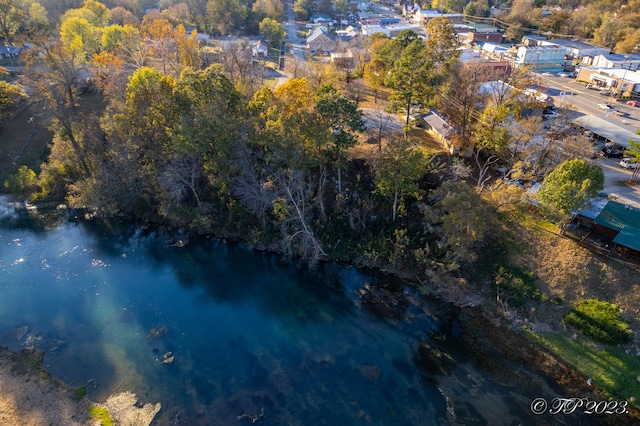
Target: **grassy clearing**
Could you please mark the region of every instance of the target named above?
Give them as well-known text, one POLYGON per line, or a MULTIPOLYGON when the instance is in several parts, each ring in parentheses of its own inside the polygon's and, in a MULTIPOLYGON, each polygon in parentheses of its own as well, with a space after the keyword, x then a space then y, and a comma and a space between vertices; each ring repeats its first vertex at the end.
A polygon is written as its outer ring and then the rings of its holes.
POLYGON ((100 421, 102 426, 113 426, 114 424, 112 419, 107 409, 99 406, 93 405, 89 407, 89 412, 92 418, 96 419, 96 420, 100 421))
POLYGON ((594 386, 603 389, 606 394, 612 398, 628 400, 632 397, 636 398, 640 397, 640 383, 637 378, 640 370, 640 357, 632 353, 627 354, 624 349, 616 346, 599 346, 588 340, 576 339, 563 334, 545 333, 537 334, 525 329, 527 336, 545 347, 555 355, 564 360, 586 377, 592 378, 594 386))
POLYGON ((627 343, 630 339, 632 335, 632 331, 622 317, 618 306, 607 302, 593 299, 579 301, 575 306, 573 310, 566 315, 565 322, 573 326, 582 333, 600 342, 608 344, 619 344, 627 343))

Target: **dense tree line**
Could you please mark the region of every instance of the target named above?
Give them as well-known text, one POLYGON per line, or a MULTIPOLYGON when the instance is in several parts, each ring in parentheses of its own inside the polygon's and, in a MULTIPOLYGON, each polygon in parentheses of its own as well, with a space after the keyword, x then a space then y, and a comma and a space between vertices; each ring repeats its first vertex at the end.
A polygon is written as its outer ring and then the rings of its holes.
MULTIPOLYGON (((233 60, 203 67, 192 36, 162 17, 144 19, 140 24, 116 24, 107 19, 110 11, 100 3, 87 1, 80 8, 67 10, 60 23, 60 38, 35 37, 27 72, 54 119, 51 128, 55 131, 49 154, 37 175, 24 167, 6 183, 10 189, 30 189, 32 201, 65 200, 69 206, 104 216, 124 216, 204 233, 239 238, 315 263, 321 259, 347 259, 401 269, 416 268, 424 275, 439 268, 456 269, 473 258, 473 249, 485 239, 482 222, 490 220, 476 191, 462 182, 450 182, 438 189, 435 161, 406 136, 382 145, 374 159, 353 161, 347 154, 365 125, 356 103, 338 89, 327 75, 294 78, 274 89, 245 84, 240 60, 233 60), (461 223, 473 217, 473 227, 461 223)), ((384 83, 393 89, 401 111, 414 101, 425 104, 434 92, 427 87, 436 82, 443 63, 442 51, 422 42, 412 33, 398 41, 384 40, 376 54, 392 77, 384 83), (409 57, 422 61, 425 73, 414 72, 415 87, 407 89, 399 82, 412 66, 409 57)))
MULTIPOLYGON (((509 38, 518 42, 526 30, 534 30, 559 36, 591 40, 600 45, 608 47, 619 53, 638 52, 640 44, 639 0, 595 1, 588 0, 558 1, 511 0, 505 3, 491 0, 434 0, 424 4, 423 7, 481 17, 491 16, 504 24, 509 38)), ((195 28, 198 32, 213 35, 242 34, 259 34, 259 24, 266 18, 280 22, 284 15, 284 6, 281 0, 163 0, 159 2, 148 0, 109 0, 101 3, 110 11, 109 17, 114 22, 122 25, 142 22, 146 16, 161 17, 176 25, 195 28)), ((16 35, 40 29, 56 28, 65 18, 69 9, 90 8, 98 2, 94 0, 0 0, 0 42, 13 43, 16 35)), ((293 7, 298 20, 307 20, 314 12, 343 17, 355 10, 355 5, 344 0, 295 0, 293 7)))
MULTIPOLYGON (((506 167, 509 177, 540 176, 571 155, 569 149, 558 150, 559 140, 550 141, 542 148, 529 142, 540 119, 529 114, 537 103, 503 87, 488 94, 478 88, 491 77, 461 66, 451 24, 445 18, 430 21, 431 38, 425 43, 410 31, 391 39, 378 35, 369 40, 364 75, 374 88, 384 87, 391 92, 389 109, 405 116, 405 136, 378 143, 378 153, 366 159, 351 159, 348 154, 365 124, 355 101, 341 92, 329 74, 306 66, 295 71, 296 77, 274 89, 265 88, 251 76, 257 67, 241 46, 217 57, 220 63, 205 66, 195 37, 163 17, 148 15, 140 22, 111 20, 114 10, 92 0, 87 0, 78 8, 68 10, 62 15, 57 38, 34 34, 26 71, 53 118, 54 135, 48 158, 37 174, 24 167, 6 183, 9 189, 30 191, 33 201, 65 200, 70 206, 103 216, 123 216, 215 235, 238 238, 314 263, 322 259, 346 259, 433 278, 440 271, 455 271, 473 261, 486 240, 493 218, 481 194, 489 182, 499 188, 492 172, 498 165, 506 167), (443 174, 444 161, 432 156, 408 137, 410 115, 432 104, 447 112, 455 125, 457 145, 473 154, 476 164, 455 163, 443 174)), ((512 88, 525 87, 527 78, 515 73, 509 81, 512 88)))

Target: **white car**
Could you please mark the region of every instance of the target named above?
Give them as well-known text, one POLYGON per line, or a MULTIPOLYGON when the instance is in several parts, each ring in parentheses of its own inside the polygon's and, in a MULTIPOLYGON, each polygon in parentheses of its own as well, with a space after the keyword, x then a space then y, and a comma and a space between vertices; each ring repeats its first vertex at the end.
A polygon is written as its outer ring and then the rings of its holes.
POLYGON ((597 105, 598 109, 608 110, 614 108, 610 105, 605 103, 601 103, 597 105))
POLYGON ((619 164, 623 167, 627 169, 635 169, 638 167, 638 163, 634 162, 632 162, 632 159, 628 157, 624 157, 626 158, 622 158, 619 164))

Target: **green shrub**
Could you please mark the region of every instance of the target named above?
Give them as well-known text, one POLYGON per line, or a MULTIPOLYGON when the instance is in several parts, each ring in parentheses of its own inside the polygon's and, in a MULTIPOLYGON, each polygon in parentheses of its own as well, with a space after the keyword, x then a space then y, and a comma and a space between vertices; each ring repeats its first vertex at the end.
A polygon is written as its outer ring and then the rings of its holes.
POLYGON ((106 408, 93 405, 89 406, 89 412, 92 418, 100 421, 102 426, 113 426, 114 424, 112 419, 107 409, 106 408))
POLYGON ((538 302, 542 300, 542 295, 535 285, 535 274, 514 266, 508 267, 500 266, 494 280, 499 297, 513 307, 522 307, 527 300, 532 300, 538 302))
POLYGON ((4 183, 4 188, 15 194, 24 194, 34 186, 36 182, 36 173, 24 165, 19 168, 17 172, 9 176, 4 183))
POLYGON ((76 400, 82 400, 86 395, 86 388, 85 386, 81 386, 73 389, 73 399, 76 400))
POLYGON ((622 317, 619 309, 617 305, 606 302, 593 299, 579 301, 572 310, 565 317, 566 324, 574 326, 577 330, 599 342, 607 344, 614 344, 625 343, 629 341, 632 335, 632 331, 622 317))

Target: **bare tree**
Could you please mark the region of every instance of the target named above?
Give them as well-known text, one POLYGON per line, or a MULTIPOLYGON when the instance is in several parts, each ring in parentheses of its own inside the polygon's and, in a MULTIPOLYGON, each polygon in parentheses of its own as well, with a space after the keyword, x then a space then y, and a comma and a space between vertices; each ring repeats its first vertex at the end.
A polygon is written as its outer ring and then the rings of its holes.
POLYGON ((378 146, 378 153, 382 153, 382 145, 383 139, 387 139, 391 134, 391 123, 396 119, 393 115, 381 109, 375 109, 370 115, 371 120, 372 120, 370 129, 374 133, 377 140, 378 146))
POLYGON ((295 170, 287 170, 278 173, 276 181, 291 209, 290 215, 281 222, 282 242, 282 250, 286 256, 297 255, 311 266, 315 266, 322 256, 326 256, 321 243, 316 236, 309 222, 308 210, 311 198, 314 191, 311 184, 305 182, 302 172, 295 170))
POLYGON ((45 107, 49 108, 55 118, 55 126, 60 136, 69 142, 73 148, 83 171, 88 175, 88 170, 80 140, 77 136, 78 128, 77 124, 80 113, 78 109, 78 94, 83 80, 83 76, 87 76, 87 65, 78 58, 73 51, 69 50, 57 40, 52 40, 43 35, 33 36, 34 49, 30 49, 31 54, 26 59, 25 72, 38 88, 37 93, 45 99, 45 107))
POLYGON ((193 195, 197 203, 199 211, 204 213, 204 208, 198 193, 198 181, 203 177, 203 161, 202 157, 193 155, 188 155, 184 156, 177 156, 171 159, 167 164, 164 170, 159 176, 159 180, 167 195, 170 201, 174 203, 179 203, 187 196, 189 192, 193 195))
POLYGON ((273 208, 273 202, 277 196, 273 179, 260 173, 255 163, 264 162, 262 158, 256 158, 258 151, 253 152, 249 150, 244 140, 240 141, 234 154, 234 163, 238 169, 238 173, 233 180, 233 192, 249 210, 253 212, 263 224, 266 224, 268 217, 273 208))

